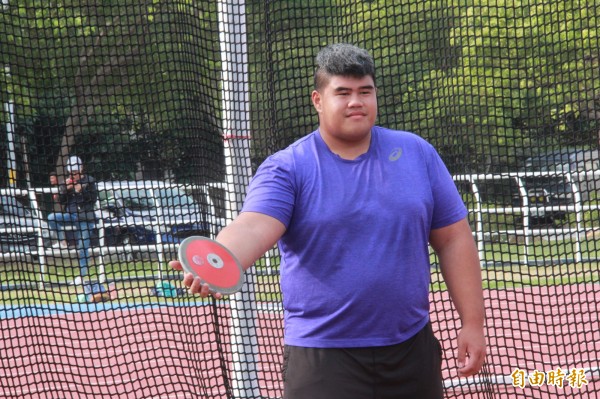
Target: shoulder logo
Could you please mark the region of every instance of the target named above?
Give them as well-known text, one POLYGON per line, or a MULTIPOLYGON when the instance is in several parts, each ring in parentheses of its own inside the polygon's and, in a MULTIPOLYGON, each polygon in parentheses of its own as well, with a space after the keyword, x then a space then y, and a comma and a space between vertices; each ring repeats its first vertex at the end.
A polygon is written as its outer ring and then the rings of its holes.
POLYGON ((395 148, 390 154, 388 158, 391 162, 397 161, 402 155, 402 148, 395 148))

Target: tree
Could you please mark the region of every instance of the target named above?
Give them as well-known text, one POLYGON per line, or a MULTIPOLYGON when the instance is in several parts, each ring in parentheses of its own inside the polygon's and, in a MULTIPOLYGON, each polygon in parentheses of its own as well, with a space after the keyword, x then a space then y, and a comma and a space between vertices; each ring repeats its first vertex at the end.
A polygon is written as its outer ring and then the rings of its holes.
POLYGON ((502 2, 474 1, 469 4, 457 1, 450 4, 436 3, 439 7, 451 10, 455 14, 447 28, 450 32, 447 43, 448 48, 460 49, 457 65, 449 69, 431 68, 419 82, 405 91, 403 103, 409 105, 409 112, 419 116, 417 130, 437 134, 438 142, 457 172, 484 171, 515 168, 521 156, 530 155, 531 149, 577 144, 588 146, 596 142, 591 126, 597 123, 581 111, 591 109, 589 105, 598 89, 597 47, 596 7, 581 8, 579 2, 567 1, 531 5, 527 2, 502 2))
MULTIPOLYGON (((219 100, 217 78, 218 43, 216 29, 215 3, 183 1, 139 1, 123 0, 102 2, 65 0, 51 3, 35 0, 25 4, 12 4, 2 15, 5 32, 0 32, 3 49, 14 49, 3 54, 12 69, 15 101, 18 105, 19 125, 34 125, 36 119, 48 113, 64 115, 63 132, 55 159, 56 167, 60 172, 70 153, 78 153, 91 168, 109 175, 131 174, 146 154, 147 132, 162 136, 163 151, 155 152, 164 174, 172 169, 181 170, 187 141, 196 140, 207 143, 205 151, 218 153, 222 152, 219 129, 213 111, 219 100), (140 120, 152 128, 136 132, 140 120), (119 160, 129 166, 124 169, 114 162, 119 160), (65 107, 60 113, 46 107, 65 107), (51 101, 67 97, 67 102, 51 101), (190 124, 183 127, 182 120, 190 124)), ((207 158, 188 153, 185 157, 198 158, 196 165, 205 166, 195 178, 201 180, 219 179, 222 174, 222 160, 215 156, 207 158), (220 168, 209 163, 221 162, 220 168)))

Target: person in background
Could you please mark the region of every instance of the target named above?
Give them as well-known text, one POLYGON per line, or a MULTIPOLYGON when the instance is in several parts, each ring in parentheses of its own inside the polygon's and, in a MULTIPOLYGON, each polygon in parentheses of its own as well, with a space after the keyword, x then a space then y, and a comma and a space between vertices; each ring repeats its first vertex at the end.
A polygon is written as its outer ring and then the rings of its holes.
POLYGON ((74 279, 73 284, 81 284, 82 278, 88 274, 89 256, 89 249, 91 245, 91 232, 95 226, 96 218, 94 210, 98 196, 95 179, 91 176, 84 173, 83 164, 80 158, 76 156, 70 156, 66 168, 67 176, 64 184, 59 185, 59 202, 64 208, 64 212, 54 212, 48 216, 48 224, 50 229, 56 233, 58 240, 52 247, 56 249, 68 248, 64 229, 65 225, 72 225, 76 227, 77 246, 79 265, 79 275, 74 279))
MULTIPOLYGON (((441 369, 442 348, 433 333, 430 321, 429 289, 431 272, 429 245, 435 250, 451 298, 461 319, 456 355, 458 376, 472 376, 480 370, 485 359, 484 308, 480 263, 465 207, 451 176, 435 149, 423 139, 412 133, 376 126, 377 104, 374 61, 367 51, 348 44, 335 44, 323 48, 317 56, 312 102, 319 116, 319 128, 265 160, 251 180, 241 213, 217 235, 216 240, 231 250, 246 270, 277 242, 281 253, 281 285, 284 313, 284 342, 283 375, 285 399, 377 398, 398 399, 440 399, 444 396, 441 369)), ((183 281, 193 294, 223 296, 187 272, 183 281)), ((171 267, 181 271, 180 261, 171 261, 171 267)))

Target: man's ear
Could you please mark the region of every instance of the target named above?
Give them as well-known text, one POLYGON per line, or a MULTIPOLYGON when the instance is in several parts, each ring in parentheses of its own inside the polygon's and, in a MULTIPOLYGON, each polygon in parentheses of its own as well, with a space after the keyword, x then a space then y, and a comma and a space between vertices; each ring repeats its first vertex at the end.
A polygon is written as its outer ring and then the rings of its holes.
POLYGON ((320 93, 316 90, 314 90, 311 95, 311 100, 312 98, 313 105, 317 111, 317 112, 321 112, 321 98, 320 93))

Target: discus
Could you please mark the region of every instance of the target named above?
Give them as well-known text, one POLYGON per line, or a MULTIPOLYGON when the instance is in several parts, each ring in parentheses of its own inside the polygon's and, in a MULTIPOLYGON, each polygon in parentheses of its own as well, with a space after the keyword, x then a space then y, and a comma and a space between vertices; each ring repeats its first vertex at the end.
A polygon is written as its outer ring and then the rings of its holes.
POLYGON ((244 282, 244 274, 241 265, 235 256, 225 247, 219 243, 209 238, 200 236, 192 236, 183 240, 180 245, 178 251, 178 257, 185 271, 200 279, 203 284, 207 284, 211 291, 226 294, 232 294, 240 290, 244 282))

